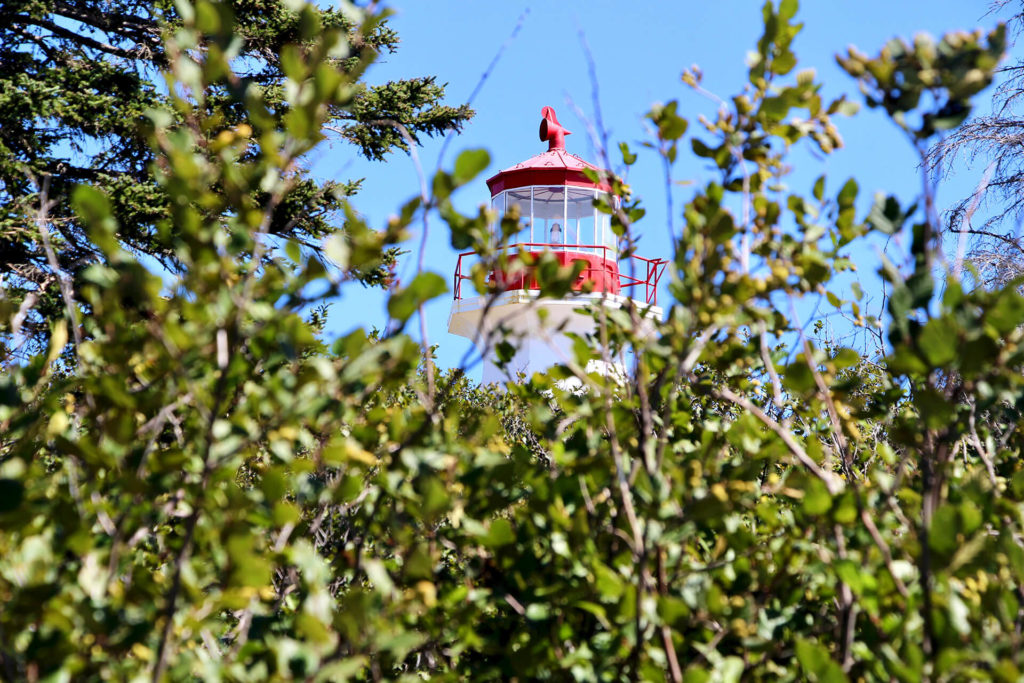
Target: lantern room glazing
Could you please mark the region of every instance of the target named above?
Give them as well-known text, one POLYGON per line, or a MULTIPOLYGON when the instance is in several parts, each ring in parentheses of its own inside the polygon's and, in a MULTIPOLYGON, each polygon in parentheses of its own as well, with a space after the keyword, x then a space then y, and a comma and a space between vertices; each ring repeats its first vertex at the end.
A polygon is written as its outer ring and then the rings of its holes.
MULTIPOLYGON (((586 253, 602 253, 613 259, 617 256, 618 239, 611 229, 610 214, 600 212, 597 203, 602 202, 609 206, 617 207, 618 198, 598 189, 561 185, 532 185, 500 191, 491 198, 491 207, 499 217, 507 213, 517 212, 520 218, 520 229, 508 238, 508 245, 532 245, 557 251, 574 251, 586 253)), ((492 239, 498 240, 499 222, 491 224, 492 239)))
MULTIPOLYGON (((571 289, 579 292, 619 295, 623 289, 643 286, 645 303, 653 303, 657 286, 665 261, 630 255, 632 262, 628 273, 620 273, 618 239, 611 228, 611 215, 598 207, 620 208, 620 201, 605 180, 609 173, 565 150, 565 137, 572 133, 559 124, 552 107, 543 107, 539 139, 548 142, 548 150, 499 172, 487 180, 496 219, 490 226, 492 244, 509 250, 508 258, 490 274, 489 280, 505 290, 535 290, 540 288, 535 267, 542 252, 552 253, 559 266, 575 269, 579 274, 571 289), (519 225, 513 235, 500 235, 500 220, 510 215, 518 217, 519 225)), ((474 251, 460 254, 454 277, 455 299, 462 298, 462 281, 470 278, 463 271, 463 258, 475 256, 474 251)))

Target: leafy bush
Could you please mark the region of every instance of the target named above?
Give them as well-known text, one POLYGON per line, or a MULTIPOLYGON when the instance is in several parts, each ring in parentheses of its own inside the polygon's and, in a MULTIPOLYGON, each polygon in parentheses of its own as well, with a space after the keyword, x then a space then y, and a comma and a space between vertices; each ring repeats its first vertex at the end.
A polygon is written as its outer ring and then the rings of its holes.
MULTIPOLYGON (((169 287, 122 249, 109 197, 87 185, 76 190, 73 204, 104 258, 62 289, 66 317, 54 323, 48 350, 0 377, 0 670, 7 679, 370 679, 423 677, 496 679, 671 680, 1018 679, 1021 665, 1024 473, 1020 469, 1024 299, 1015 283, 997 291, 968 290, 934 257, 940 245, 932 196, 907 209, 889 197, 858 219, 856 182, 816 181, 807 194, 789 193, 780 184, 791 147, 811 144, 823 155, 843 144, 832 117, 853 112, 847 101, 822 102, 813 72, 795 71, 796 1, 764 5, 765 28, 744 87, 689 144, 721 172, 685 205, 671 276, 672 303, 655 336, 641 335, 638 310, 595 311, 596 333, 566 365, 499 389, 471 385, 460 371, 437 372, 426 350, 402 332, 407 320, 444 289, 440 276, 423 272, 390 298, 395 327, 383 336, 357 331, 326 347, 300 312, 336 292, 345 280, 295 246, 270 251, 265 238, 275 209, 296 189, 295 165, 316 144, 330 111, 353 98, 353 74, 330 62, 347 37, 321 27, 311 6, 296 10, 305 48, 282 48, 289 111, 282 122, 263 116, 259 91, 229 88, 231 106, 249 108, 254 126, 210 134, 220 119, 197 104, 217 84, 232 83, 233 33, 225 7, 201 0, 167 44, 173 116, 150 113, 156 178, 167 197, 181 274, 169 287), (887 264, 888 319, 877 322, 828 290, 858 241, 904 227, 913 234, 911 273, 887 264), (811 342, 793 316, 792 298, 817 291, 860 323, 888 332, 883 355, 811 342), (634 349, 632 375, 625 385, 579 370, 628 347, 634 349), (587 391, 560 389, 573 376, 587 391)), ((839 62, 917 146, 958 122, 995 71, 1005 39, 998 30, 889 44, 873 59, 853 51, 839 62)), ((438 210, 458 242, 501 258, 483 242, 489 216, 457 214, 449 197, 487 165, 486 154, 471 150, 406 205, 384 233, 372 231, 348 208, 345 234, 324 246, 343 269, 373 267, 425 212, 438 210)), ((658 152, 674 164, 688 127, 673 102, 650 111, 658 152)), ((628 247, 641 206, 630 198, 612 218, 628 247)), ((49 219, 44 196, 36 221, 44 240, 49 219)), ((485 264, 474 282, 489 296, 485 264)), ((687 71, 683 80, 700 89, 699 73, 687 71)))

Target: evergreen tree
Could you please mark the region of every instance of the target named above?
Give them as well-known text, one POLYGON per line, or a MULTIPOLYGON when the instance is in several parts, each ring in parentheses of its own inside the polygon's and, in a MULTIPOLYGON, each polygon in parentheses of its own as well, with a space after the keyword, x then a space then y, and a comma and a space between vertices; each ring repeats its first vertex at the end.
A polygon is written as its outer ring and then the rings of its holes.
MULTIPOLYGON (((179 270, 175 232, 165 220, 169 212, 167 193, 153 180, 153 151, 146 141, 145 111, 158 108, 181 120, 167 104, 167 89, 160 72, 178 57, 164 50, 164 36, 183 29, 182 4, 165 0, 14 0, 0 4, 0 276, 7 305, 17 311, 29 297, 20 329, 22 358, 40 349, 50 321, 62 307, 57 279, 35 222, 45 186, 53 228, 51 238, 59 267, 73 280, 102 256, 71 211, 68 197, 75 185, 88 184, 103 189, 113 201, 121 245, 135 254, 153 257, 165 270, 179 270)), ((371 86, 360 79, 377 55, 394 51, 400 39, 384 20, 358 27, 351 11, 320 10, 316 19, 325 28, 355 34, 332 60, 356 81, 343 105, 331 105, 323 128, 350 142, 365 158, 381 160, 392 150, 463 125, 473 115, 467 105, 453 107, 442 104, 444 89, 431 75, 371 86)), ((264 135, 280 127, 289 110, 284 85, 290 54, 283 46, 300 42, 299 16, 283 0, 238 0, 221 6, 220 24, 235 26, 230 58, 236 70, 229 83, 194 99, 206 144, 252 134, 255 116, 264 135), (263 103, 255 110, 236 103, 250 101, 258 91, 263 103)), ((298 176, 287 196, 275 207, 268 233, 319 250, 321 238, 338 228, 334 217, 344 198, 358 188, 358 182, 318 181, 298 164, 287 171, 298 176)), ((386 278, 387 268, 371 267, 357 274, 365 282, 378 284, 386 278)), ((20 349, 0 348, 0 362, 9 362, 20 349)), ((261 206, 268 197, 256 197, 261 206)), ((208 43, 202 49, 219 49, 208 43)))

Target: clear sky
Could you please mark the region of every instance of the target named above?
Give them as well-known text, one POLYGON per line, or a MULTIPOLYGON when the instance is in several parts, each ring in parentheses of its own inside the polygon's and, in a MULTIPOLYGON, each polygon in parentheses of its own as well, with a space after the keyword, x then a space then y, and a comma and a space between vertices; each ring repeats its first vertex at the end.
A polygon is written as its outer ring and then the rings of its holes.
MULTIPOLYGON (((570 101, 589 117, 594 117, 593 93, 581 36, 585 37, 596 66, 602 118, 613 142, 627 141, 634 150, 647 137, 643 117, 653 103, 680 99, 680 113, 691 121, 691 134, 699 114, 713 115, 715 104, 692 93, 679 79, 684 68, 698 63, 707 89, 726 98, 743 88, 747 57, 761 31, 760 2, 737 0, 710 2, 614 2, 610 0, 525 2, 411 1, 391 4, 396 13, 391 22, 403 41, 395 54, 387 55, 368 73, 370 83, 432 74, 447 85, 447 102, 464 103, 503 44, 504 52, 472 104, 477 116, 452 142, 442 163, 449 167, 460 150, 482 147, 490 150, 492 166, 457 197, 457 205, 468 211, 490 198, 484 179, 547 148, 537 137, 541 106, 554 106, 562 124, 575 133, 567 138, 567 150, 597 162, 583 123, 574 113, 570 101), (518 36, 508 40, 518 24, 518 36)), ((852 44, 871 55, 890 37, 994 26, 999 18, 988 14, 988 0, 804 0, 796 18, 806 26, 793 44, 802 68, 815 67, 829 98, 845 93, 860 102, 856 85, 836 67, 833 55, 852 44)), ((836 120, 847 147, 825 160, 804 157, 792 188, 806 193, 817 174, 827 173, 833 193, 850 175, 860 181, 863 204, 879 189, 910 199, 920 186, 915 157, 909 147, 878 111, 865 110, 853 118, 836 120)), ((419 186, 410 157, 397 152, 385 163, 365 163, 347 144, 335 143, 320 149, 313 162, 316 175, 341 179, 365 178, 364 188, 354 200, 355 207, 378 228, 419 186)), ((659 159, 648 151, 630 171, 629 182, 648 208, 648 215, 638 226, 641 256, 670 256, 663 174, 659 159)), ((342 334, 357 326, 382 328, 387 320, 382 293, 357 286, 349 287, 330 310, 329 335, 342 334)), ((447 333, 450 296, 427 307, 428 332, 442 366, 456 365, 470 342, 447 333)), ((425 263, 450 281, 456 262, 444 224, 435 219, 431 224, 425 263)), ((714 176, 691 154, 681 154, 674 178, 702 184, 714 176)), ((940 201, 952 202, 969 191, 978 168, 960 173, 940 195, 940 201)), ((414 235, 398 272, 407 278, 414 272, 420 235, 414 235)), ((437 165, 441 141, 431 141, 418 151, 429 174, 437 165)), ((694 188, 681 186, 676 193, 676 210, 688 198, 694 188)), ((867 262, 862 270, 868 278, 875 265, 867 262)), ((989 93, 984 93, 978 103, 987 106, 989 93)))

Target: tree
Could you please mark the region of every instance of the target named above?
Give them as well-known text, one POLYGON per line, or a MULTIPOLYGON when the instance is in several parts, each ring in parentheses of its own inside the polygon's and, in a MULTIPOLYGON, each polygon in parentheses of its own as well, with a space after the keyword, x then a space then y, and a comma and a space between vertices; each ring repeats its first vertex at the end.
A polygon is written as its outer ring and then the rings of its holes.
MULTIPOLYGON (((256 118, 252 140, 236 135, 205 145, 209 121, 195 101, 230 80, 232 31, 218 5, 200 0, 169 44, 172 116, 153 114, 150 141, 180 241, 181 270, 170 288, 120 245, 115 203, 96 187, 76 189, 72 209, 104 256, 63 291, 68 320, 56 320, 47 350, 0 377, 0 674, 9 679, 341 679, 830 680, 1018 679, 1024 629, 1024 475, 1019 407, 1024 404, 1024 297, 1017 286, 971 290, 936 262, 940 224, 926 194, 908 208, 892 196, 857 218, 857 182, 819 179, 804 193, 782 186, 791 146, 810 144, 826 155, 842 143, 834 117, 851 111, 845 100, 823 101, 813 72, 796 70, 797 2, 764 3, 764 30, 740 93, 722 104, 690 147, 720 174, 686 201, 672 269, 672 304, 653 337, 641 332, 640 311, 594 312, 598 332, 565 364, 497 391, 470 386, 460 370, 435 373, 428 349, 403 332, 424 302, 445 292, 442 276, 424 270, 389 295, 394 324, 383 336, 357 331, 326 346, 298 313, 314 291, 334 293, 342 282, 294 244, 269 254, 260 238, 298 180, 285 171, 315 145, 332 108, 351 101, 353 76, 329 61, 346 33, 319 29, 315 7, 297 9, 301 43, 287 74, 290 112, 282 124, 256 118), (819 295, 856 318, 859 303, 831 290, 858 240, 899 230, 911 231, 909 271, 884 266, 889 294, 884 356, 835 345, 816 347, 789 312, 792 298, 819 295), (625 385, 579 369, 628 345, 634 349, 632 376, 625 385), (68 366, 58 361, 80 301, 91 313, 68 366), (587 391, 564 391, 569 376, 587 391), (271 200, 254 204, 257 187, 271 200)), ((942 112, 966 109, 993 75, 1005 40, 1000 29, 890 44, 872 58, 852 49, 839 62, 917 147, 927 143, 942 112), (983 74, 967 86, 954 76, 964 65, 983 74)), ((486 276, 504 255, 484 241, 491 216, 458 214, 450 196, 486 167, 487 153, 469 149, 402 207, 386 233, 373 233, 349 210, 346 239, 327 243, 343 267, 376 262, 410 224, 438 211, 453 237, 485 252, 472 280, 482 295, 501 294, 486 276)), ((648 113, 656 135, 649 143, 670 176, 688 129, 673 99, 648 113)), ((611 217, 627 246, 643 208, 630 197, 611 217)), ((544 294, 566 293, 574 273, 539 267, 544 294)), ((682 80, 702 89, 698 71, 682 80)), ((43 203, 36 223, 50 225, 43 203)), ((624 163, 639 158, 622 145, 624 163)), ((624 196, 621 178, 606 178, 624 196)))
MULTIPOLYGON (((1024 244, 1020 235, 1021 211, 1020 194, 1024 178, 1024 161, 1019 151, 1024 129, 1019 111, 1021 97, 1024 92, 1024 61, 1001 66, 1001 81, 992 98, 992 113, 966 122, 952 130, 947 137, 937 140, 929 151, 927 161, 938 175, 948 175, 958 162, 964 162, 982 172, 977 188, 972 194, 959 200, 947 214, 944 230, 950 237, 947 249, 972 265, 977 273, 977 286, 997 287, 1019 278, 1024 271, 1024 244)), ((1019 35, 1024 17, 1018 3, 1010 0, 997 0, 992 3, 991 12, 1012 12, 1007 21, 1019 35)))
MULTIPOLYGON (((45 346, 47 325, 63 310, 55 269, 48 261, 34 218, 44 184, 50 201, 51 241, 59 267, 74 281, 102 255, 70 207, 72 188, 83 183, 103 188, 111 199, 119 223, 118 241, 133 254, 151 258, 171 273, 180 268, 178 235, 167 223, 168 197, 152 175, 154 156, 144 132, 148 110, 173 111, 159 73, 183 56, 166 52, 163 39, 186 24, 181 5, 169 1, 17 0, 0 6, 0 279, 9 308, 28 304, 20 329, 29 344, 19 351, 31 356, 45 346)), ((353 34, 343 49, 330 59, 351 77, 352 96, 330 110, 323 127, 370 159, 382 160, 393 148, 405 149, 420 138, 459 129, 472 113, 467 106, 442 105, 444 90, 431 76, 368 86, 362 75, 378 54, 396 50, 399 40, 382 15, 374 24, 359 26, 343 8, 319 11, 315 20, 326 28, 353 34)), ((284 88, 296 53, 283 50, 303 33, 297 15, 279 0, 228 3, 218 10, 222 21, 234 21, 236 43, 225 45, 235 68, 231 80, 217 84, 195 101, 200 111, 176 114, 180 119, 202 113, 206 127, 201 144, 218 145, 227 137, 249 138, 254 128, 267 130, 270 120, 281 126, 291 111, 284 88), (245 105, 259 92, 261 108, 245 105)), ((301 180, 276 208, 267 233, 318 251, 321 239, 337 230, 342 199, 357 190, 359 182, 318 181, 299 163, 288 171, 301 180)), ((360 277, 377 285, 387 277, 387 270, 367 265, 360 277)), ((7 338, 3 358, 19 352, 8 345, 18 340, 7 338)), ((270 198, 262 190, 253 197, 260 205, 270 198)))

